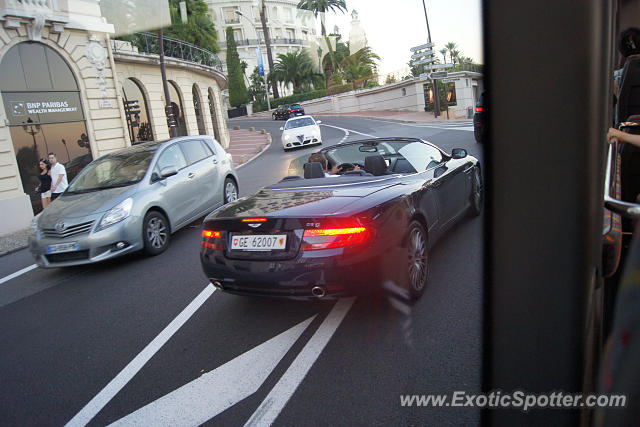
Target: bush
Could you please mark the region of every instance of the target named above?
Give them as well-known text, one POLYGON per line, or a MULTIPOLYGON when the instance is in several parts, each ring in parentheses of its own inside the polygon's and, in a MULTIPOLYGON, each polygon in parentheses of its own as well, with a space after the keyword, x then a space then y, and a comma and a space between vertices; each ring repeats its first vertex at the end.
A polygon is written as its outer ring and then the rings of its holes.
POLYGON ((349 83, 341 85, 330 87, 327 91, 327 95, 333 95, 341 93, 348 92, 354 90, 354 88, 353 83, 349 83))
MULTIPOLYGON (((309 92, 296 94, 275 99, 270 99, 272 109, 278 107, 276 106, 302 102, 308 100, 319 98, 327 96, 327 91, 323 89, 309 92)), ((266 101, 264 104, 266 105, 266 101)))

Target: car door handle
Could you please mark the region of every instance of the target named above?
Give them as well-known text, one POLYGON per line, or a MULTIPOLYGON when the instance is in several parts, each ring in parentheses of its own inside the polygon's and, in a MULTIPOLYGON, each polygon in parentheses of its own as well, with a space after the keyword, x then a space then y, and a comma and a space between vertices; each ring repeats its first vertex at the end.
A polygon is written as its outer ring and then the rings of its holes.
POLYGON ((215 156, 213 156, 213 163, 216 164, 218 163, 217 157, 215 156))
POLYGON ((441 184, 441 181, 435 181, 432 185, 434 188, 438 188, 441 184))
POLYGON ((195 176, 195 174, 191 172, 191 173, 188 174, 188 178, 191 179, 193 179, 195 176))

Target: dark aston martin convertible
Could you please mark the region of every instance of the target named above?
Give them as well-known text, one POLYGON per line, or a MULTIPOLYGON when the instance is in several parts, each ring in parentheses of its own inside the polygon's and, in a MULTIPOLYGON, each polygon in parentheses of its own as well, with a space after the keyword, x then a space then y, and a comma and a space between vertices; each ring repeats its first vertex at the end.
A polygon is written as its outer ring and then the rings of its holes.
POLYGON ((341 176, 326 176, 321 163, 305 163, 305 157, 292 161, 288 176, 278 183, 264 188, 256 194, 227 205, 208 215, 203 223, 201 261, 206 276, 219 289, 235 294, 307 298, 332 297, 373 291, 378 285, 392 283, 407 290, 414 299, 421 297, 428 278, 429 250, 442 235, 466 214, 478 215, 482 207, 483 191, 480 163, 463 149, 454 149, 450 155, 424 140, 412 138, 376 138, 331 146, 322 150, 331 166, 341 165, 341 176))

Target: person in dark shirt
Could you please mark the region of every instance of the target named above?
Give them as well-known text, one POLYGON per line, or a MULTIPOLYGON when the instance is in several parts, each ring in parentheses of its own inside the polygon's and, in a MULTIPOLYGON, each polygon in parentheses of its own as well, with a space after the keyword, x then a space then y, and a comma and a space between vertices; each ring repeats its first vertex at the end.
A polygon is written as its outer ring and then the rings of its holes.
POLYGON ((36 189, 37 192, 41 194, 41 201, 43 209, 51 202, 51 184, 52 182, 50 169, 51 169, 50 165, 47 159, 41 158, 39 162, 39 167, 40 173, 38 177, 40 181, 40 185, 36 189))

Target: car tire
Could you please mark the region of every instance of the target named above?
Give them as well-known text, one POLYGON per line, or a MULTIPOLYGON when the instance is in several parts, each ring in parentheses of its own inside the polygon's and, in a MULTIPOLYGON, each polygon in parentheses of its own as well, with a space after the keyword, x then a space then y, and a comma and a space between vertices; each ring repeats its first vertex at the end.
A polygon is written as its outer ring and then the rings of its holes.
POLYGON ((225 180, 223 190, 223 198, 224 196, 223 204, 230 203, 237 200, 239 195, 238 189, 237 185, 233 179, 228 176, 225 180))
POLYGON ((169 245, 171 237, 170 229, 168 221, 164 215, 156 211, 149 211, 146 215, 143 222, 143 232, 144 251, 147 255, 154 256, 159 254, 165 251, 169 245))
POLYGON ((472 175, 472 185, 470 197, 470 211, 472 216, 477 216, 481 213, 483 205, 484 199, 483 187, 482 182, 482 175, 480 167, 476 166, 473 170, 472 175))
POLYGON ((423 294, 427 283, 429 267, 428 246, 426 229, 418 220, 412 220, 409 226, 407 238, 407 260, 406 283, 412 301, 417 301, 423 294))

